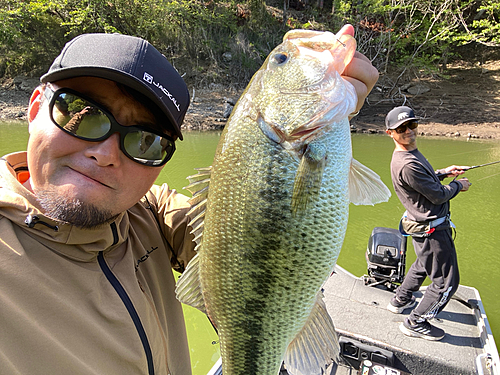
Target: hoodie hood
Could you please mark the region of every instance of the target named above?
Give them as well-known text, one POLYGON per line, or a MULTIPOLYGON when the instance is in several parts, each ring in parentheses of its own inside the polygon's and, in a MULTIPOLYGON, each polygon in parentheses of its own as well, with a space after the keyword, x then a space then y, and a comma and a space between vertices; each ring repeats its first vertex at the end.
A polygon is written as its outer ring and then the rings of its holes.
POLYGON ((29 175, 26 152, 17 152, 5 156, 0 159, 0 220, 2 216, 9 219, 32 237, 37 237, 36 240, 56 252, 72 259, 82 261, 94 261, 99 251, 111 250, 125 241, 129 227, 128 215, 124 213, 120 214, 113 223, 108 224, 96 229, 81 229, 69 224, 62 224, 46 217, 42 212, 35 195, 25 188, 20 181, 25 181, 29 175))

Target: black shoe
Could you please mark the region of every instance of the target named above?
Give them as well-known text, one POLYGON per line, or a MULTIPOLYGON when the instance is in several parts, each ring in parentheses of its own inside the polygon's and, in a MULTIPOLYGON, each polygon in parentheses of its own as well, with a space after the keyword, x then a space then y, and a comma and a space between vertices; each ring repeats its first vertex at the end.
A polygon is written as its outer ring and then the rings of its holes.
POLYGON ((387 307, 388 310, 396 314, 400 314, 406 309, 414 307, 416 303, 416 299, 413 295, 410 300, 403 302, 401 302, 395 295, 391 300, 387 307))
POLYGON ((445 331, 432 325, 427 321, 412 324, 410 320, 406 318, 399 328, 406 335, 412 337, 416 337, 421 338, 432 341, 436 341, 441 340, 445 335, 445 331))

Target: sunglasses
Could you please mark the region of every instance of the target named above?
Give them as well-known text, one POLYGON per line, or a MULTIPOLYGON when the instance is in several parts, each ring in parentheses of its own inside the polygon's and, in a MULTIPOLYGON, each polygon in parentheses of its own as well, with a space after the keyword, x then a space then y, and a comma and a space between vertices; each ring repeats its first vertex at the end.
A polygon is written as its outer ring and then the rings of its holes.
POLYGON ((97 142, 103 141, 115 133, 120 133, 120 149, 130 159, 142 165, 156 167, 164 165, 172 156, 175 150, 174 140, 169 136, 143 126, 124 126, 118 123, 111 113, 104 109, 94 101, 75 91, 67 88, 62 88, 55 91, 46 86, 45 95, 49 103, 50 118, 55 125, 65 132, 75 137, 86 141, 97 142))
POLYGON ((402 134, 406 132, 406 129, 410 129, 413 130, 417 128, 418 124, 418 122, 416 121, 410 121, 398 127, 395 129, 394 129, 398 134, 402 134))
POLYGON ((395 131, 399 134, 405 133, 407 131, 407 127, 408 128, 412 130, 416 129, 418 126, 418 122, 414 121, 410 121, 412 122, 408 122, 396 128, 395 131))

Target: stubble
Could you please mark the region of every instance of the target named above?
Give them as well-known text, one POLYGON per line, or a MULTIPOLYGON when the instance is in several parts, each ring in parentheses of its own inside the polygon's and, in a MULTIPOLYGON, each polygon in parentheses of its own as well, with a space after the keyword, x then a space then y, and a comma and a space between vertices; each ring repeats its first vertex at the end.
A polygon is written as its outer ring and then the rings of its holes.
POLYGON ((64 197, 59 194, 49 190, 34 191, 45 215, 50 218, 63 224, 70 224, 83 229, 95 229, 113 221, 119 215, 114 215, 108 210, 100 208, 92 204, 86 203, 76 198, 70 198, 64 197))

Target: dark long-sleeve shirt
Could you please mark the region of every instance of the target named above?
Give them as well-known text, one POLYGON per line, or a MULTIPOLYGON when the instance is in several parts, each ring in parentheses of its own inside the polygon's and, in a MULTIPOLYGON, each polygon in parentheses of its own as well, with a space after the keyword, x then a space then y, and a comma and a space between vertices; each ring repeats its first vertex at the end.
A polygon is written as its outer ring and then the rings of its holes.
POLYGON ((426 221, 433 220, 446 215, 449 213, 449 200, 456 196, 463 187, 458 181, 453 181, 447 185, 442 185, 431 165, 423 155, 417 149, 410 151, 394 151, 391 163, 391 177, 396 194, 407 211, 407 215, 409 219, 417 221, 426 221))

